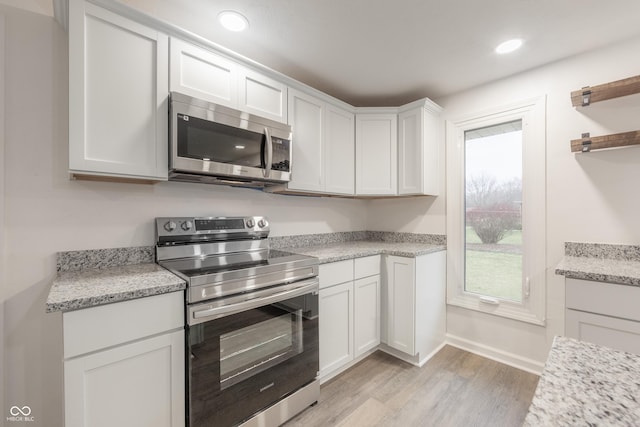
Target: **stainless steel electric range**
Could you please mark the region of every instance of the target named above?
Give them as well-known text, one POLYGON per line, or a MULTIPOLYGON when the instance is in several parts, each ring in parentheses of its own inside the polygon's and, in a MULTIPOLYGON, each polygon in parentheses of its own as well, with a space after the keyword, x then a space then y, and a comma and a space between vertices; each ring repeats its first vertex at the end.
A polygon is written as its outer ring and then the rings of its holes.
POLYGON ((269 223, 265 217, 180 217, 176 218, 156 218, 156 260, 161 265, 187 281, 186 300, 186 321, 187 427, 246 425, 266 427, 279 425, 317 401, 319 396, 318 301, 318 262, 316 258, 269 249, 269 223))

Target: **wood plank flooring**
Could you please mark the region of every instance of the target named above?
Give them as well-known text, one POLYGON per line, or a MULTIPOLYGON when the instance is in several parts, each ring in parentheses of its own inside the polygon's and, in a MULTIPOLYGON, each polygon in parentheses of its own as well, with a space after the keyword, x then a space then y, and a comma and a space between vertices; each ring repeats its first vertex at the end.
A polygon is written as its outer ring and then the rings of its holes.
POLYGON ((479 426, 495 427, 521 426, 525 417, 538 381, 537 376, 464 351, 450 346, 446 346, 420 369, 379 351, 322 386, 320 400, 316 406, 309 408, 287 423, 286 427, 338 426, 343 427, 408 426, 479 426))

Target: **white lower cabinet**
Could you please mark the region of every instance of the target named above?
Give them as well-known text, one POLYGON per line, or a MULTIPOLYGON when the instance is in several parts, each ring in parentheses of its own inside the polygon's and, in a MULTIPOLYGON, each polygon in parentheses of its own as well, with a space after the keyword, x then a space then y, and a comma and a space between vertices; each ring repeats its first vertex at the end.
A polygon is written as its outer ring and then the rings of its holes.
POLYGON ((380 341, 379 329, 380 321, 380 255, 320 265, 319 313, 320 317, 319 339, 320 351, 320 378, 325 380, 345 369, 359 357, 376 348, 380 341))
POLYGON ((566 279, 566 288, 565 334, 569 337, 640 355, 640 314, 637 309, 640 298, 640 287, 573 279, 566 279))
POLYGON ((65 362, 64 367, 65 427, 135 426, 140 427, 173 427, 184 426, 185 416, 183 293, 178 292, 65 313, 63 318, 65 362))
POLYGON ((321 289, 319 293, 319 302, 320 324, 319 332, 320 352, 320 376, 322 377, 351 361, 354 357, 352 328, 353 322, 353 282, 348 282, 325 289, 321 289))
POLYGON ((354 357, 357 357, 377 347, 380 342, 380 276, 377 275, 360 279, 354 281, 354 357))
POLYGON ((384 265, 382 298, 383 302, 381 313, 383 330, 381 334, 383 345, 382 349, 415 364, 422 365, 436 351, 443 345, 445 339, 446 317, 445 289, 446 285, 446 251, 432 253, 411 258, 386 255, 384 265))

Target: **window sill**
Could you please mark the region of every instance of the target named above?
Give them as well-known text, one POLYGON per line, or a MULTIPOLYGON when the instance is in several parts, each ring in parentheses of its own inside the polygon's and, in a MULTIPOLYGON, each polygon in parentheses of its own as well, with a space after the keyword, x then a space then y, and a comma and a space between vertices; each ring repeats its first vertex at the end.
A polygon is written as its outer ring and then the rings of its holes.
POLYGON ((479 297, 471 296, 462 296, 458 295, 447 299, 447 305, 455 306, 484 313, 507 318, 539 326, 546 326, 546 319, 535 314, 525 308, 519 304, 506 301, 500 301, 498 305, 488 304, 481 302, 479 297))

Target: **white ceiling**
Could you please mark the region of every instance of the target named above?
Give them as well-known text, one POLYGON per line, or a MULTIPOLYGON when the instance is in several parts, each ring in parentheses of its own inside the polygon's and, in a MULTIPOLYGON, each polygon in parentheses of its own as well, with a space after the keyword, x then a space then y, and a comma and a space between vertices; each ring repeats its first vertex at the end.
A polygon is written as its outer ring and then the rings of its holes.
MULTIPOLYGON (((397 105, 426 96, 435 99, 573 55, 640 35, 640 0, 178 0, 120 0, 121 2, 184 28, 331 95, 357 106, 397 105), (250 21, 250 29, 242 33, 231 33, 221 28, 216 19, 217 14, 224 9, 234 9, 244 14, 250 21), (499 42, 518 36, 526 41, 523 48, 513 54, 499 56, 492 51, 499 42)), ((39 6, 48 0, 0 0, 4 2, 27 1, 39 6)))

